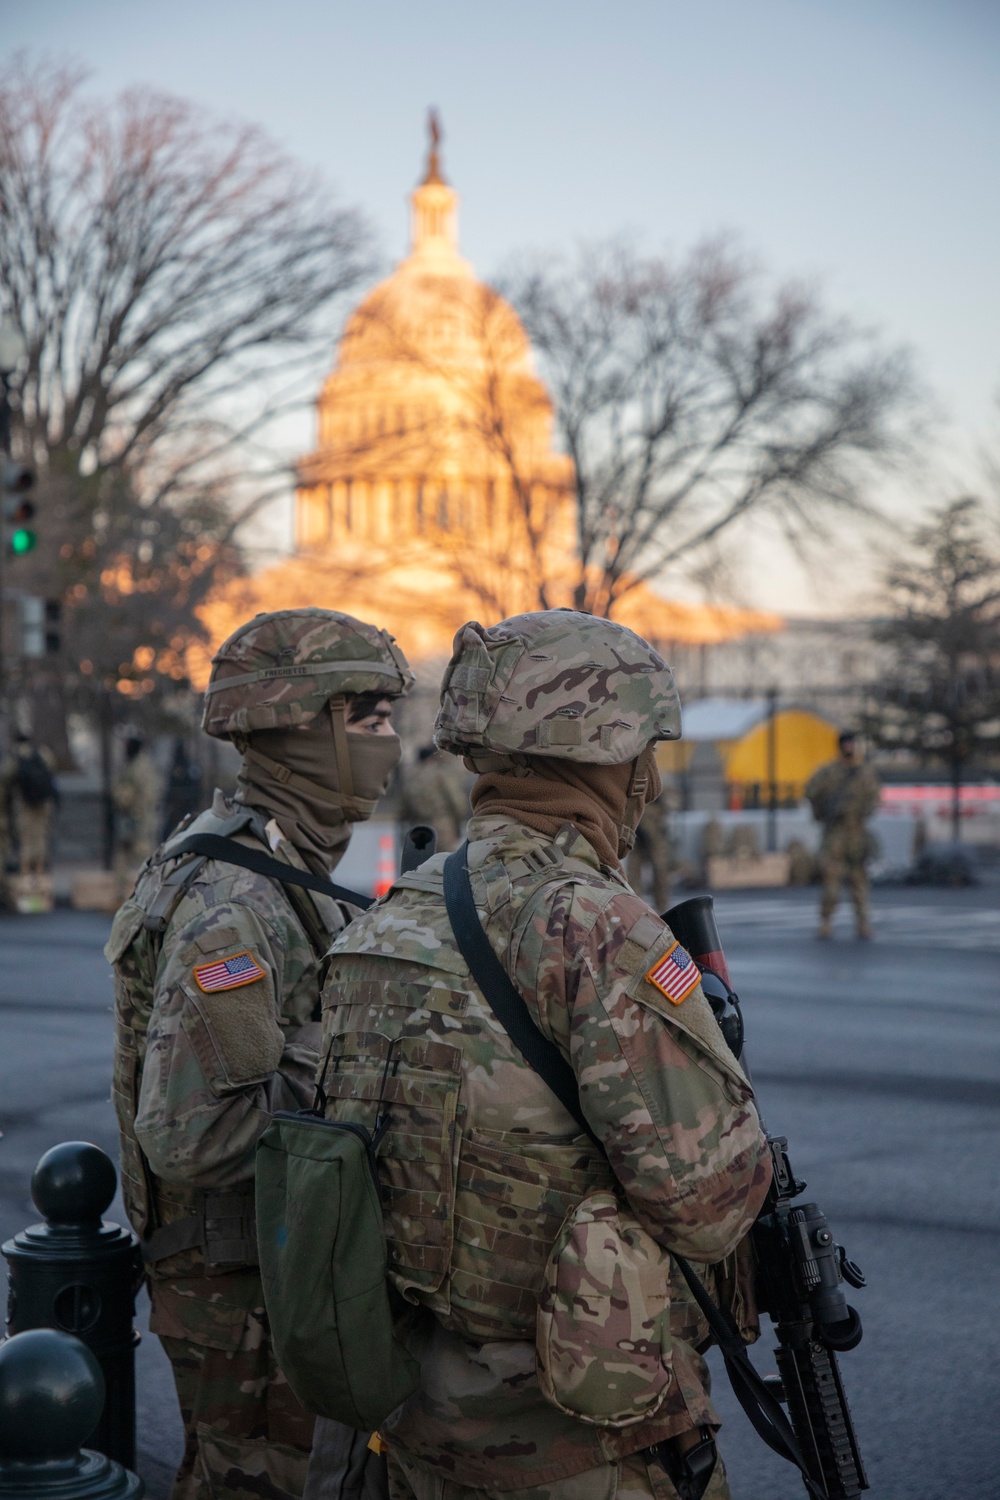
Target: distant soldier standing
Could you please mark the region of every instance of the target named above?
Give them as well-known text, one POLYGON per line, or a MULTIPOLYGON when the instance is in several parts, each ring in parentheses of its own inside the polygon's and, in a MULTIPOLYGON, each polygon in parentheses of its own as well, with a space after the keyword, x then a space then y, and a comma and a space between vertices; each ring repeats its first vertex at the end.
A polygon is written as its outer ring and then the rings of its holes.
POLYGON ((48 861, 48 835, 52 812, 58 801, 58 793, 54 776, 54 758, 48 748, 34 745, 27 734, 17 733, 14 756, 8 762, 3 774, 4 787, 17 840, 20 875, 40 876, 45 873, 48 861))
POLYGON ((405 825, 429 824, 436 830, 438 850, 447 851, 455 849, 461 840, 463 826, 470 815, 469 793, 472 777, 453 756, 442 755, 432 743, 420 749, 416 766, 404 774, 399 804, 399 819, 405 825))
POLYGON ((638 824, 634 846, 628 857, 626 871, 633 889, 640 895, 644 894, 643 880, 645 868, 649 867, 652 889, 652 905, 658 913, 664 912, 669 902, 670 886, 670 845, 667 827, 667 808, 658 801, 647 806, 638 824))
POLYGON ((819 768, 809 780, 805 792, 817 820, 824 825, 820 856, 822 875, 821 919, 818 936, 827 940, 831 935, 833 914, 839 902, 841 886, 847 882, 855 909, 857 936, 866 940, 871 938, 869 887, 866 864, 871 852, 871 837, 866 825, 880 802, 880 784, 874 769, 859 757, 856 736, 853 731, 844 731, 838 738, 838 759, 819 768))
POLYGON ((150 1327, 160 1337, 173 1369, 187 1441, 172 1500, 289 1500, 302 1494, 315 1425, 276 1368, 257 1265, 253 1171, 256 1143, 275 1110, 309 1106, 318 1056, 320 987, 328 941, 358 912, 352 904, 241 864, 241 856, 326 879, 348 845, 352 823, 370 817, 398 762, 401 744, 391 727, 392 700, 409 690, 413 678, 391 635, 349 616, 321 609, 294 609, 258 616, 235 632, 216 653, 202 721, 207 734, 231 740, 243 754, 237 795, 229 801, 217 790, 211 809, 182 824, 156 853, 116 917, 105 955, 115 967, 117 1016, 114 1091, 121 1141, 122 1190, 129 1216, 142 1241, 152 1304, 150 1327), (206 834, 232 842, 221 858, 183 850, 184 840, 206 834))
POLYGON ((125 762, 112 786, 112 800, 115 816, 115 870, 121 877, 132 877, 153 852, 157 844, 158 812, 161 790, 161 779, 145 740, 136 733, 126 737, 124 748, 125 762))

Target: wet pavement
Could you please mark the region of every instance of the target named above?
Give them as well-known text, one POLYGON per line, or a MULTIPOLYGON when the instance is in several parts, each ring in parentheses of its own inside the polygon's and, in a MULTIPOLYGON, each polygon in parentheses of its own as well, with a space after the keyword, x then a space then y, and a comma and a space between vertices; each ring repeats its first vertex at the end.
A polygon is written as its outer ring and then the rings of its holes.
MULTIPOLYGON (((717 912, 735 983, 744 1001, 750 1058, 763 1111, 773 1131, 787 1135, 793 1164, 870 1280, 856 1300, 867 1330, 861 1347, 841 1360, 874 1495, 885 1500, 984 1500, 1000 1492, 1000 1426, 996 1419, 1000 1361, 1000 1170, 997 1147, 1000 1101, 1000 894, 993 886, 961 891, 887 887, 875 892, 875 942, 857 943, 843 911, 830 943, 815 940, 815 892, 736 893, 718 897, 717 912)), ((89 1139, 115 1154, 115 1134, 109 1092, 112 1039, 110 978, 101 953, 109 919, 63 910, 39 918, 0 916, 0 1130, 0 1231, 5 1238, 36 1218, 27 1189, 31 1170, 43 1150, 64 1139, 89 1139)), ((166 1494, 180 1436, 168 1366, 154 1338, 145 1334, 138 1360, 139 1464, 153 1500, 166 1494)), ((763 1447, 729 1396, 723 1375, 716 1387, 726 1421, 722 1442, 736 1500, 790 1500, 805 1493, 795 1474, 763 1447)), ((764 1340, 753 1355, 761 1370, 770 1367, 764 1340)))

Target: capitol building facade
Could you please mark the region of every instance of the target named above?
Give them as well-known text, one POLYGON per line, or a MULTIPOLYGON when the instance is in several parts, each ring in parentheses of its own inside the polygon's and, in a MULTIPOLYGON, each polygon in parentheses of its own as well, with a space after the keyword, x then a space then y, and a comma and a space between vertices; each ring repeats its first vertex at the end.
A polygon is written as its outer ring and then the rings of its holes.
MULTIPOLYGON (((456 627, 470 617, 489 623, 512 613, 572 603, 575 551, 574 465, 554 447, 552 402, 535 369, 530 343, 515 311, 497 292, 478 280, 458 246, 458 195, 441 174, 436 123, 432 119, 432 142, 423 179, 411 196, 411 251, 392 274, 367 295, 347 320, 335 362, 317 400, 317 446, 298 463, 294 555, 247 579, 236 581, 207 602, 201 613, 215 644, 256 611, 313 605, 344 610, 389 628, 414 662, 447 656, 456 627)), ((662 646, 713 643, 780 628, 774 615, 670 602, 640 584, 621 601, 615 617, 662 646)))

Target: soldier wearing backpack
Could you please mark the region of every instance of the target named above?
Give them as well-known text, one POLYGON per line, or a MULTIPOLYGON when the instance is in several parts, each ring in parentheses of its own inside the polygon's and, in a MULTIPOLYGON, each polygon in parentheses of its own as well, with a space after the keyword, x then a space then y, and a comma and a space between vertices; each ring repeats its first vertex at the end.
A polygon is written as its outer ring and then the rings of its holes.
POLYGON ((231 635, 215 655, 202 722, 207 734, 232 740, 243 755, 235 798, 216 793, 210 810, 182 823, 144 866, 132 895, 117 913, 106 952, 116 977, 115 1105, 120 1129, 122 1190, 129 1216, 142 1241, 152 1305, 150 1324, 171 1359, 185 1430, 185 1449, 172 1500, 218 1500, 222 1495, 284 1500, 302 1494, 314 1424, 276 1367, 257 1268, 253 1174, 255 1144, 275 1111, 309 1105, 318 1055, 320 986, 328 942, 358 911, 339 887, 322 890, 348 844, 353 823, 370 817, 399 760, 400 744, 391 726, 392 706, 414 680, 403 655, 389 634, 344 614, 320 609, 294 609, 259 615, 231 635))
POLYGON ((4 771, 5 790, 18 848, 19 873, 23 876, 40 876, 45 874, 48 861, 48 834, 53 810, 59 799, 54 775, 55 759, 46 747, 35 745, 27 734, 21 732, 16 735, 14 754, 4 771))
MULTIPOLYGON (((644 808, 660 791, 654 743, 680 736, 680 710, 671 672, 650 645, 616 623, 557 609, 460 629, 443 684, 435 741, 477 773, 465 848, 401 876, 386 897, 334 940, 324 998, 322 1089, 327 1119, 374 1131, 397 1333, 410 1367, 372 1337, 363 1351, 327 1330, 351 1325, 348 1278, 363 1282, 347 1236, 337 1237, 339 1307, 315 1307, 315 1345, 326 1336, 331 1360, 326 1387, 317 1364, 314 1400, 332 1416, 365 1396, 366 1360, 397 1377, 380 1418, 393 1500, 463 1500, 500 1493, 512 1500, 723 1500, 728 1494, 702 1350, 710 1333, 670 1252, 695 1260, 750 1339, 742 1242, 765 1196, 771 1168, 750 1085, 724 1040, 701 988, 699 970, 659 916, 630 889, 621 868, 644 808), (559 1092, 522 1031, 517 1044, 491 991, 507 985, 522 997, 530 1032, 571 1082, 559 1092)), ((302 1216, 296 1205, 264 1218, 269 1303, 277 1309, 304 1297, 282 1245, 307 1255, 327 1205, 302 1216)), ((310 1387, 308 1320, 281 1333, 282 1347, 301 1353, 296 1384, 310 1387)))

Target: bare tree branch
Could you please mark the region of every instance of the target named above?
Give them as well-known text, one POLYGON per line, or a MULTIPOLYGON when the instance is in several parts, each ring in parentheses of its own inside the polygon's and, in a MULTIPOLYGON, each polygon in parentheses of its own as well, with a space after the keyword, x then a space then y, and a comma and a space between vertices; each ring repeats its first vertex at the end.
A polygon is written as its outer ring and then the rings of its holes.
POLYGON ((106 681, 124 693, 129 681, 157 682, 161 667, 172 683, 183 666, 179 642, 203 632, 193 610, 213 585, 240 572, 239 527, 289 478, 290 468, 263 451, 264 430, 285 408, 297 380, 328 343, 331 306, 368 274, 372 266, 370 231, 359 213, 335 203, 323 187, 254 127, 217 120, 190 103, 163 94, 130 92, 109 103, 87 98, 80 69, 32 63, 21 56, 0 77, 0 309, 20 327, 27 344, 16 439, 39 468, 40 547, 18 565, 17 585, 65 600, 73 649, 62 666, 68 681, 106 681))
POLYGON ((628 591, 697 555, 720 536, 764 511, 776 515, 792 537, 802 539, 826 510, 870 510, 874 478, 911 451, 916 390, 906 357, 882 350, 845 320, 831 318, 807 289, 789 282, 768 293, 759 275, 729 245, 708 242, 677 267, 662 258, 642 258, 616 245, 585 249, 574 263, 521 261, 501 282, 527 327, 555 399, 559 432, 576 470, 578 529, 576 603, 607 614, 628 591))
POLYGON ((887 562, 883 580, 889 609, 875 629, 875 638, 891 647, 891 666, 882 684, 870 727, 884 747, 911 752, 921 764, 939 762, 950 767, 953 786, 953 836, 960 837, 960 784, 969 763, 995 756, 1000 746, 1000 550, 989 532, 989 514, 982 502, 968 497, 940 506, 925 524, 915 529, 904 551, 887 562))

